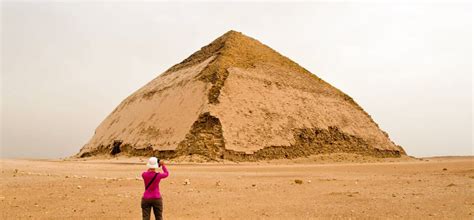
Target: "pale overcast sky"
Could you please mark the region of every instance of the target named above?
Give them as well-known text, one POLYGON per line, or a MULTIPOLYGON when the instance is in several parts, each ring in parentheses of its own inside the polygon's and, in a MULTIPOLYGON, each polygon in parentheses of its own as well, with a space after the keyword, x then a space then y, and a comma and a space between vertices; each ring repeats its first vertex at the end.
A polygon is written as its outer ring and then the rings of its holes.
POLYGON ((390 136, 393 141, 404 147, 408 154, 417 156, 452 155, 473 155, 472 80, 472 7, 470 1, 453 3, 415 3, 408 1, 401 3, 271 3, 204 3, 120 3, 116 2, 92 3, 78 1, 74 3, 27 3, 2 1, 1 98, 1 157, 59 158, 75 154, 92 136, 96 127, 122 100, 171 66, 181 61, 228 30, 233 29, 255 38, 275 49, 354 98, 390 136))

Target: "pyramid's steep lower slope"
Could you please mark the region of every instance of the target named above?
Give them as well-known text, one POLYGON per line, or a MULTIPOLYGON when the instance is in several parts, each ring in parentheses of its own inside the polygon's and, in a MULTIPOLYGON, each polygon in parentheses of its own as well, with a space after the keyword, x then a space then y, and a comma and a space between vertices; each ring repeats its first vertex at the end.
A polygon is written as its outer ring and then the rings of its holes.
POLYGON ((397 157, 405 154, 402 148, 394 144, 363 109, 348 96, 317 77, 287 58, 261 43, 238 32, 230 31, 159 76, 127 98, 100 124, 91 140, 82 148, 78 155, 82 157, 105 154, 152 155, 168 158, 184 155, 197 154, 213 159, 250 160, 298 157, 321 153, 345 152, 382 157, 397 157))

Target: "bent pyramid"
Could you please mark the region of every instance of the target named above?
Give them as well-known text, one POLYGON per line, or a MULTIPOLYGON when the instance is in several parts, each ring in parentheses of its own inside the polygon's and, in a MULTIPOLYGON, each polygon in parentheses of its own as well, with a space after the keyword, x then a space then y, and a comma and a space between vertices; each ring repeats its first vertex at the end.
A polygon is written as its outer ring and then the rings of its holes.
POLYGON ((91 140, 82 148, 77 156, 85 157, 103 154, 119 154, 139 156, 155 156, 166 158, 197 154, 211 159, 250 160, 285 158, 292 158, 314 154, 346 152, 379 157, 398 157, 405 154, 404 150, 392 142, 388 136, 354 100, 342 92, 262 43, 235 31, 229 31, 183 61, 172 67, 121 102, 119 106, 100 124, 91 140))

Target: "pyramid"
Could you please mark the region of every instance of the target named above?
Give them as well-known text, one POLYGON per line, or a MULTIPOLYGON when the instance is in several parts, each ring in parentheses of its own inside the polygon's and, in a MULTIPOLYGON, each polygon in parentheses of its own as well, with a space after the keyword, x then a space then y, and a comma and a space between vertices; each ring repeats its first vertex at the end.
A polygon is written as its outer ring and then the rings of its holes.
POLYGON ((406 154, 402 148, 391 141, 389 137, 353 99, 284 56, 256 40, 235 31, 229 31, 183 61, 173 66, 121 102, 105 120, 99 125, 90 141, 84 146, 76 156, 81 157, 104 155, 157 156, 161 158, 172 158, 190 155, 198 155, 214 160, 254 161, 258 160, 301 157, 316 154, 339 153, 351 153, 379 157, 399 157, 406 154))

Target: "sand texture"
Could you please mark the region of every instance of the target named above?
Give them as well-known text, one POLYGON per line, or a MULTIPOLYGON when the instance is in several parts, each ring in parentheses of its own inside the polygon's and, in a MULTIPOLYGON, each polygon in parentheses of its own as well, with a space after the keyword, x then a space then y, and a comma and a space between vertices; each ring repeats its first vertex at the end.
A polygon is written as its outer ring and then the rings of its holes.
POLYGON ((230 31, 168 70, 124 100, 99 126, 92 138, 78 153, 77 157, 87 157, 107 154, 141 156, 158 156, 162 158, 173 158, 185 155, 197 154, 213 160, 254 161, 270 159, 291 158, 327 153, 353 153, 378 157, 399 157, 405 154, 404 150, 391 141, 389 137, 353 99, 292 61, 256 40, 234 31, 230 31))
MULTIPOLYGON (((474 210, 474 157, 450 158, 429 158, 421 160, 401 160, 367 159, 366 163, 337 163, 338 160, 346 160, 350 157, 339 154, 326 163, 315 164, 310 161, 327 161, 327 158, 309 158, 293 160, 280 160, 267 162, 231 164, 169 164, 170 176, 161 182, 161 190, 164 202, 164 219, 353 219, 472 219, 474 210), (187 179, 189 184, 183 185, 187 179)), ((143 161, 133 159, 73 161, 1 160, 0 203, 1 219, 141 219, 140 199, 144 186, 140 178, 136 179, 144 169, 143 161)))

